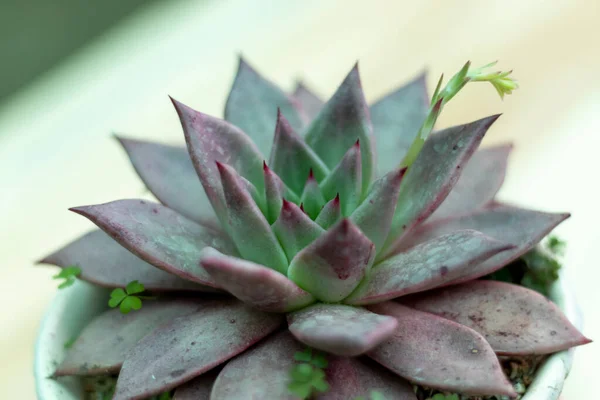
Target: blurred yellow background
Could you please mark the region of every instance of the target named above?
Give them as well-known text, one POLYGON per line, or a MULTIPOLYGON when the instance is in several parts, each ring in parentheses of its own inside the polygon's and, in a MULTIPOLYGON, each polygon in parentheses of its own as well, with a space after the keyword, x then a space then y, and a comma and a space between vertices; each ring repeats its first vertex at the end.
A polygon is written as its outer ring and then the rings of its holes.
MULTIPOLYGON (((467 122, 498 112, 505 113, 488 134, 484 144, 512 141, 516 144, 502 198, 526 206, 574 213, 556 232, 569 243, 565 265, 586 317, 585 335, 600 341, 596 294, 600 277, 597 246, 600 242, 600 220, 597 205, 600 137, 600 2, 593 0, 566 0, 440 1, 436 0, 388 1, 310 0, 291 2, 258 0, 176 1, 146 5, 45 75, 0 104, 0 300, 3 308, 0 314, 0 399, 35 399, 32 371, 33 345, 40 320, 56 289, 52 268, 33 266, 35 260, 91 228, 89 221, 66 211, 68 207, 147 195, 110 132, 182 144, 181 128, 167 93, 203 112, 220 116, 236 66, 236 54, 242 52, 257 69, 288 90, 299 76, 320 94, 328 97, 358 59, 367 98, 374 99, 428 67, 430 89, 441 73, 452 74, 468 60, 479 66, 499 58, 499 68, 512 68, 522 87, 502 103, 490 86, 471 85, 446 108, 437 127, 467 122)), ((574 368, 563 393, 568 400, 591 399, 600 351, 596 343, 577 350, 574 368)))

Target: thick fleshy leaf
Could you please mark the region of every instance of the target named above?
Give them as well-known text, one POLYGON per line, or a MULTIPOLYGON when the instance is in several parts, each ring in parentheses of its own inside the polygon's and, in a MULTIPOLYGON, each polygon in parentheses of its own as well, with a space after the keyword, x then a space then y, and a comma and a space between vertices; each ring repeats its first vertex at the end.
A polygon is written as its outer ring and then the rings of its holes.
POLYGON ((406 170, 405 168, 392 171, 376 181, 370 191, 366 198, 356 210, 352 214, 350 218, 373 243, 375 246, 376 251, 380 251, 388 235, 398 198, 400 185, 406 170))
POLYGON ((186 148, 139 140, 117 137, 119 141, 127 153, 134 168, 147 187, 161 203, 191 219, 204 224, 214 225, 218 224, 214 211, 199 180, 186 148))
POLYGON ((360 398, 375 400, 375 397, 370 397, 371 393, 376 392, 380 393, 384 397, 381 399, 398 400, 418 400, 413 391, 412 385, 372 361, 349 357, 328 357, 329 365, 326 371, 327 381, 330 386, 329 390, 325 393, 316 396, 316 400, 350 400, 360 398))
POLYGON ((323 107, 324 103, 319 97, 310 90, 301 82, 299 82, 296 87, 293 96, 298 102, 309 119, 310 120, 314 119, 318 114, 322 107, 323 107))
POLYGON ((295 353, 304 350, 304 346, 295 340, 289 332, 283 331, 268 338, 253 348, 237 357, 225 365, 214 384, 212 393, 211 400, 237 400, 258 399, 299 400, 297 396, 292 395, 287 388, 290 371, 295 363, 294 358, 295 353))
POLYGON ((499 116, 495 115, 467 124, 446 129, 430 137, 425 143, 415 162, 408 170, 401 185, 400 192, 389 236, 383 249, 384 253, 406 232, 430 216, 446 197, 460 176, 463 167, 477 148, 488 129, 499 116))
POLYGON ((369 356, 390 370, 414 383, 438 389, 467 394, 516 396, 514 389, 504 375, 500 364, 493 350, 481 335, 469 328, 432 314, 415 310, 393 302, 387 302, 370 306, 369 309, 377 313, 395 317, 398 321, 398 325, 392 337, 370 352, 369 356))
POLYGON ((311 293, 318 299, 325 302, 339 302, 351 293, 363 278, 371 266, 375 253, 373 245, 349 219, 344 219, 300 252, 296 256, 291 262, 288 272, 288 276, 301 287, 311 293))
POLYGON ((402 251, 415 245, 447 233, 462 229, 474 229, 506 243, 510 243, 518 246, 513 249, 496 255, 484 262, 476 269, 456 279, 451 283, 458 283, 468 281, 491 273, 513 261, 531 249, 559 224, 570 216, 566 213, 548 213, 503 205, 499 205, 494 208, 479 211, 469 215, 427 223, 414 231, 394 252, 402 251))
POLYGON ((469 327, 480 333, 498 354, 511 355, 547 354, 563 350, 590 342, 567 319, 557 306, 539 293, 521 286, 502 282, 476 280, 470 282, 408 297, 406 303, 412 307, 438 315, 469 327))
POLYGON ((283 250, 263 214, 249 194, 244 188, 240 177, 233 168, 224 164, 216 163, 220 174, 227 207, 227 222, 230 228, 230 234, 243 258, 256 262, 283 273, 287 272, 288 261, 283 250))
POLYGON ((362 171, 360 145, 358 141, 346 152, 343 158, 320 185, 322 193, 326 199, 334 198, 336 194, 340 196, 341 206, 343 216, 349 216, 356 208, 361 200, 362 188, 362 171))
POLYGON ((377 165, 379 173, 382 174, 398 167, 412 143, 426 117, 429 106, 429 100, 424 73, 407 84, 388 94, 373 104, 370 109, 377 153, 377 165))
POLYGON ((213 369, 186 383, 178 387, 177 388, 174 395, 173 400, 209 400, 214 383, 220 371, 213 369))
POLYGON ((292 127, 298 131, 302 128, 304 121, 293 99, 286 94, 274 84, 257 73, 245 60, 240 57, 238 71, 226 103, 224 114, 226 120, 237 126, 247 133, 265 156, 270 153, 272 141, 272 133, 275 127, 277 108, 281 109, 290 121, 292 127))
POLYGON ((194 167, 204 188, 205 192, 221 222, 225 225, 226 217, 226 207, 221 185, 220 175, 216 166, 216 161, 230 165, 255 186, 261 194, 264 190, 263 165, 264 158, 256 146, 246 134, 236 127, 223 120, 201 113, 177 101, 172 99, 182 125, 189 153, 194 167))
POLYGON ((75 265, 81 269, 81 273, 78 278, 92 283, 96 285, 111 288, 119 287, 124 288, 130 281, 139 280, 147 290, 156 291, 214 291, 215 289, 186 280, 157 268, 134 255, 101 230, 96 230, 88 233, 41 260, 40 263, 52 264, 64 268, 75 265))
POLYGON ((172 320, 156 329, 139 341, 127 354, 117 384, 114 400, 143 399, 172 389, 196 377, 247 349, 280 326, 284 319, 282 315, 266 313, 252 309, 237 301, 216 301, 191 314, 172 320))
POLYGON ((271 224, 276 221, 279 216, 283 203, 284 198, 288 200, 298 202, 299 198, 289 190, 277 174, 268 167, 265 162, 263 166, 265 185, 265 205, 266 203, 268 222, 271 224))
POLYGON ((329 172, 329 169, 317 155, 292 128, 287 120, 281 112, 277 113, 277 124, 275 128, 274 143, 270 154, 269 165, 293 192, 299 194, 302 192, 307 177, 311 169, 319 181, 323 180, 329 172))
POLYGON ((342 217, 341 207, 339 194, 336 194, 335 198, 326 203, 319 213, 315 221, 318 225, 319 224, 322 228, 327 229, 332 226, 339 221, 342 217))
POLYGON ((272 226, 273 230, 286 253, 288 260, 292 260, 298 252, 307 246, 324 233, 326 231, 312 220, 296 205, 284 199, 283 204, 278 220, 272 226))
POLYGON ((288 312, 308 305, 315 301, 313 296, 300 288, 285 276, 278 272, 258 264, 234 257, 227 256, 211 248, 207 248, 202 252, 201 265, 207 270, 219 287, 223 288, 245 303, 267 312, 288 312))
POLYGON ((214 287, 214 283, 209 275, 198 263, 202 248, 209 246, 216 248, 227 254, 237 254, 232 244, 225 238, 221 232, 205 227, 185 218, 167 207, 143 200, 129 199, 96 205, 76 207, 71 210, 89 219, 124 247, 147 262, 170 273, 191 281, 214 287))
POLYGON ((350 147, 359 139, 361 146, 362 174, 362 188, 366 191, 374 177, 375 169, 375 150, 373 142, 373 132, 369 114, 369 109, 366 103, 362 89, 357 64, 350 72, 332 97, 326 104, 307 130, 306 141, 322 159, 329 168, 334 168, 339 162, 350 147))
POLYGON ((441 236, 421 244, 387 259, 373 267, 365 279, 357 288, 344 302, 349 304, 360 305, 377 303, 412 293, 428 290, 452 281, 457 277, 472 273, 484 261, 496 254, 511 249, 513 245, 504 243, 473 230, 463 230, 441 236))
POLYGON ((512 149, 512 145, 503 145, 489 148, 482 149, 474 153, 464 169, 461 176, 448 196, 430 218, 431 220, 456 216, 472 212, 484 206, 492 201, 499 190, 505 179, 508 157, 512 149))
POLYGON ((54 376, 77 375, 86 376, 93 375, 107 375, 117 373, 120 369, 125 359, 125 354, 141 339, 158 326, 178 317, 193 313, 202 308, 205 303, 200 300, 184 300, 180 299, 169 301, 147 301, 139 311, 124 314, 118 309, 111 309, 98 316, 87 325, 68 351, 65 359, 58 367, 54 376))
POLYGON ((297 339, 309 346, 318 349, 334 354, 344 356, 356 356, 369 351, 388 338, 393 334, 397 325, 396 319, 392 317, 379 315, 362 308, 336 304, 316 304, 295 312, 288 314, 289 330, 297 339))
POLYGON ((315 219, 323 207, 325 205, 326 201, 321 190, 317 181, 314 176, 312 169, 311 169, 305 183, 303 191, 300 200, 301 206, 304 211, 309 215, 311 219, 315 219))

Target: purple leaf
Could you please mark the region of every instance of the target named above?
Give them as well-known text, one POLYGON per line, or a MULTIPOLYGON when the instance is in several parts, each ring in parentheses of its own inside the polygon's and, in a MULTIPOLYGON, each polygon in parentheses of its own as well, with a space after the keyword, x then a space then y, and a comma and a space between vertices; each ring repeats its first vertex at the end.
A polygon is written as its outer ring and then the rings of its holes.
POLYGON ((130 282, 134 280, 140 281, 148 291, 213 291, 215 289, 185 280, 155 267, 138 258, 115 241, 101 230, 96 230, 86 234, 57 251, 41 260, 40 263, 52 264, 63 268, 75 265, 81 269, 81 274, 78 278, 100 286, 111 288, 119 287, 123 288, 130 282))
POLYGON ((394 252, 402 251, 414 245, 453 231, 464 229, 474 229, 506 243, 511 243, 517 246, 513 249, 494 256, 484 262, 476 269, 456 279, 451 283, 458 283, 475 279, 493 272, 521 256, 532 248, 560 223, 570 216, 566 213, 548 213, 508 206, 499 205, 494 208, 479 211, 469 215, 431 222, 419 227, 406 238, 394 252))
POLYGON ((187 150, 183 147, 173 146, 138 140, 116 137, 127 153, 135 170, 148 188, 162 204, 197 222, 209 225, 218 226, 215 214, 195 171, 187 150))
POLYGON ((227 207, 227 222, 229 226, 231 236, 243 258, 256 262, 283 273, 287 272, 288 261, 283 250, 265 217, 243 185, 239 175, 233 168, 224 164, 216 163, 220 174, 227 207))
POLYGON ((301 193, 310 170, 312 170, 316 177, 319 181, 323 180, 329 172, 329 169, 317 155, 291 127, 289 123, 282 113, 278 111, 277 118, 277 124, 275 128, 274 143, 270 154, 269 165, 293 192, 297 194, 301 193))
POLYGON ((177 388, 174 395, 173 400, 209 400, 210 398, 212 388, 220 371, 213 369, 186 383, 178 387, 177 388))
POLYGON ((418 400, 411 385, 394 374, 371 361, 347 357, 328 357, 329 365, 326 371, 327 381, 331 387, 326 393, 317 395, 315 400, 345 400, 356 399, 359 395, 366 399, 367 395, 374 391, 378 392, 382 395, 384 399, 395 400, 418 400))
POLYGON ((120 369, 125 359, 125 353, 131 349, 137 342, 158 326, 178 317, 193 313, 202 308, 203 302, 199 300, 174 300, 172 301, 152 301, 145 303, 143 309, 127 314, 123 314, 117 309, 108 310, 94 319, 91 323, 87 325, 67 353, 66 357, 56 370, 54 376, 77 375, 85 376, 96 375, 107 375, 117 373, 120 369))
POLYGON ((264 155, 269 155, 272 142, 272 133, 275 127, 275 117, 278 108, 282 110, 289 119, 294 129, 299 131, 303 125, 303 116, 299 113, 298 106, 295 101, 274 84, 257 73, 244 59, 240 57, 238 71, 225 107, 225 119, 240 128, 249 135, 264 155))
POLYGON ((358 140, 346 153, 342 159, 326 178, 320 183, 321 190, 325 198, 334 198, 336 194, 340 196, 342 215, 347 216, 357 207, 361 199, 362 191, 362 182, 361 173, 362 175, 360 144, 358 140))
POLYGON ((375 151, 373 141, 373 135, 369 112, 363 93, 357 64, 355 65, 332 97, 326 104, 307 130, 306 141, 322 159, 329 168, 334 168, 339 162, 347 151, 356 141, 360 139, 361 149, 362 171, 362 187, 365 192, 374 178, 375 168, 375 151))
POLYGON ((315 221, 319 225, 323 228, 327 229, 332 226, 339 221, 342 217, 340 201, 339 194, 337 194, 335 198, 326 203, 319 213, 315 221))
POLYGON ((296 87, 293 96, 298 102, 302 108, 309 119, 312 120, 316 117, 323 106, 324 102, 315 94, 311 91, 301 82, 299 82, 296 87))
POLYGON ((416 136, 427 114, 429 106, 429 98, 426 85, 425 72, 407 84, 388 94, 373 104, 370 109, 377 153, 377 164, 379 173, 382 174, 398 167, 416 136))
POLYGON ((288 312, 308 305, 315 301, 312 295, 303 290, 285 276, 278 272, 258 264, 234 257, 226 256, 211 248, 206 248, 203 252, 201 264, 212 277, 218 286, 228 291, 242 301, 266 312, 288 312))
POLYGON ((352 214, 350 218, 373 243, 377 252, 381 250, 389 231, 396 206, 399 193, 399 189, 406 170, 404 167, 403 169, 392 171, 376 181, 375 181, 366 198, 362 203, 352 214))
POLYGON ((238 171, 262 193, 264 189, 263 173, 262 166, 264 159, 257 147, 247 135, 239 129, 225 121, 196 111, 172 99, 174 105, 180 118, 191 159, 209 200, 222 223, 224 223, 226 216, 226 208, 216 161, 230 165, 238 171))
POLYGON ((272 225, 272 229, 284 249, 289 260, 292 260, 298 252, 307 246, 324 233, 326 231, 312 220, 296 205, 284 199, 280 215, 276 222, 272 225))
POLYGON ((591 342, 589 341, 566 318, 557 306, 540 294, 524 287, 502 282, 477 280, 417 295, 407 298, 407 304, 417 309, 435 314, 469 327, 480 333, 498 354, 513 355, 548 354, 591 342))
POLYGON ((425 143, 420 153, 412 166, 408 169, 401 185, 398 201, 389 236, 384 246, 383 253, 388 253, 389 248, 408 231, 429 217, 447 196, 458 179, 462 169, 479 145, 483 137, 489 128, 499 116, 495 115, 467 124, 446 129, 430 137, 425 143))
POLYGON ((214 287, 214 283, 208 273, 198 265, 201 250, 208 246, 214 247, 228 254, 236 254, 235 250, 226 238, 220 232, 200 225, 161 205, 143 200, 135 200, 121 200, 103 204, 71 208, 71 210, 88 218, 120 244, 139 257, 157 267, 187 280, 214 287))
POLYGON ((375 253, 373 245, 349 219, 344 219, 297 254, 290 264, 288 276, 301 287, 311 293, 318 299, 325 302, 339 302, 351 293, 363 278, 371 266, 375 253))
POLYGON ((419 311, 391 302, 370 305, 369 309, 377 313, 395 317, 398 321, 398 326, 392 337, 370 352, 369 356, 392 371, 414 383, 446 391, 480 395, 505 395, 511 397, 517 396, 514 389, 502 372, 502 368, 491 347, 480 334, 469 328, 432 314, 419 311))
POLYGON ((470 213, 484 206, 492 201, 499 190, 505 179, 508 157, 512 149, 512 145, 503 145, 489 148, 482 149, 474 153, 471 159, 467 164, 461 176, 448 196, 430 218, 430 220, 452 217, 463 214, 470 213))
POLYGON ((387 259, 373 267, 370 272, 357 288, 344 302, 348 304, 361 305, 377 303, 412 293, 428 290, 449 282, 460 276, 473 273, 481 263, 494 255, 514 247, 489 237, 479 232, 471 230, 463 230, 441 236, 421 244, 387 259))
POLYGON ((336 304, 316 304, 292 313, 288 315, 289 330, 300 341, 311 347, 342 356, 356 356, 371 350, 392 335, 397 325, 395 318, 372 313, 362 308, 336 304))
POLYGON ((172 320, 151 332, 137 343, 127 354, 117 384, 114 400, 140 400, 170 390, 200 375, 245 350, 278 328, 283 323, 283 315, 271 314, 252 309, 237 301, 216 301, 197 312, 172 320))

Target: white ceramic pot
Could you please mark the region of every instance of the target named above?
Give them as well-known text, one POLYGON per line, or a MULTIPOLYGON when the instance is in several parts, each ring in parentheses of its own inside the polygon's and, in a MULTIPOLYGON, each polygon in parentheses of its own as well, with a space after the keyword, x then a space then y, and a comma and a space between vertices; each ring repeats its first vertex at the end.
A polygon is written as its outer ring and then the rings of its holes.
MULTIPOLYGON (((109 291, 105 289, 96 287, 84 282, 79 281, 74 285, 67 289, 59 291, 49 308, 40 328, 35 351, 35 378, 38 400, 80 400, 83 396, 83 389, 80 381, 75 378, 62 378, 60 382, 48 378, 63 358, 66 351, 63 345, 77 335, 91 320, 95 316, 105 309, 109 291)), ((522 400, 554 400, 558 399, 565 380, 571 367, 574 349, 551 355, 540 368, 535 379, 522 400)), ((564 279, 560 279, 552 288, 551 297, 559 306, 574 325, 581 329, 582 320, 581 314, 573 295, 564 279)))

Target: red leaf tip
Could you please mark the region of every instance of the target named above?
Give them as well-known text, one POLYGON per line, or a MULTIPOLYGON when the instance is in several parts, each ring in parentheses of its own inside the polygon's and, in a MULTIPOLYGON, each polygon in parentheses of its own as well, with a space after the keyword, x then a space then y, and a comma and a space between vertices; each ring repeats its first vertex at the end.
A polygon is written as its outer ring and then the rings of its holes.
POLYGON ((354 145, 354 147, 358 148, 359 150, 360 146, 360 139, 357 139, 354 145))
POLYGON ((336 197, 334 199, 333 204, 337 206, 340 204, 340 196, 339 191, 336 195, 336 197))

